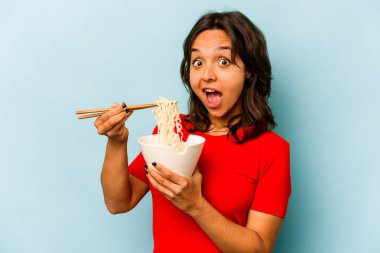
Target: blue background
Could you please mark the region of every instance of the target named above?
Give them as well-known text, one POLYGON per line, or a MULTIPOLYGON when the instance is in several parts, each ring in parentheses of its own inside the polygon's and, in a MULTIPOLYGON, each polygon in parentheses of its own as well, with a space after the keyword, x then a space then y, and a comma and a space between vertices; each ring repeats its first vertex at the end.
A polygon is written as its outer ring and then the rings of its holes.
MULTIPOLYGON (((275 252, 374 252, 378 251, 380 198, 379 141, 380 106, 379 97, 380 37, 380 2, 376 0, 318 1, 161 1, 118 1, 0 0, 0 204, 0 252, 152 252, 151 220, 151 199, 148 195, 131 213, 113 216, 109 214, 104 206, 99 177, 105 150, 106 138, 97 134, 92 120, 76 120, 75 110, 110 106, 115 101, 125 101, 130 104, 155 102, 157 95, 179 100, 181 112, 186 112, 187 94, 181 83, 179 69, 182 53, 182 42, 196 20, 206 11, 240 10, 253 20, 266 35, 274 76, 271 103, 278 125, 276 131, 291 143, 291 155, 293 191, 288 211, 275 252)), ((137 137, 151 133, 154 121, 150 110, 136 112, 127 123, 131 133, 129 147, 131 160, 138 152, 137 137)))

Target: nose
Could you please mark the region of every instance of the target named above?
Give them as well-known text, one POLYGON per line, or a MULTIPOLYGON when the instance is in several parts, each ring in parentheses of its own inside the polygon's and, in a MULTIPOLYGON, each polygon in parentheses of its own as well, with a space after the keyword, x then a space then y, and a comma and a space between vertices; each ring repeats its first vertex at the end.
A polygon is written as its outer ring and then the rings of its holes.
POLYGON ((202 80, 203 80, 207 82, 211 81, 215 81, 216 79, 216 74, 214 70, 214 66, 213 68, 212 64, 207 64, 203 67, 202 80))

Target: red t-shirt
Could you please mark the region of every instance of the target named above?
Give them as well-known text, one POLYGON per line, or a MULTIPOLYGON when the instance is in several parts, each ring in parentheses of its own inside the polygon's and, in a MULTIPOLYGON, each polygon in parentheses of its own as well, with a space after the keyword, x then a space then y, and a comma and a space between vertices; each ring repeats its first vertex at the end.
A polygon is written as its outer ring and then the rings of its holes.
MULTIPOLYGON (((266 213, 284 218, 286 213, 288 201, 291 191, 290 174, 289 143, 273 132, 266 132, 256 139, 247 141, 242 144, 235 143, 232 136, 212 136, 198 131, 192 134, 203 136, 206 140, 198 164, 202 177, 202 192, 206 200, 229 220, 246 227, 248 211, 253 210, 266 213)), ((183 252, 221 252, 196 223, 192 218, 174 206, 159 192, 150 185, 145 173, 145 161, 140 153, 129 167, 130 173, 137 178, 150 186, 153 204, 153 225, 154 253, 183 252)), ((183 126, 184 140, 189 134, 183 126)))

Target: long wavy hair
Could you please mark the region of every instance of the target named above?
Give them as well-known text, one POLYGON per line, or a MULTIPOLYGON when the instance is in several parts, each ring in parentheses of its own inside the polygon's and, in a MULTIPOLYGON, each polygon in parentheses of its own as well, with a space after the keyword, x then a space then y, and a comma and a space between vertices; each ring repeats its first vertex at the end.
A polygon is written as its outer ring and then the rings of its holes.
POLYGON ((186 89, 190 95, 188 104, 189 108, 189 113, 184 120, 193 124, 194 128, 188 130, 191 132, 200 131, 205 132, 209 130, 211 122, 208 116, 208 111, 192 89, 190 83, 190 72, 191 50, 194 42, 198 35, 206 30, 220 29, 227 33, 232 42, 232 59, 234 62, 237 55, 242 59, 247 71, 251 74, 250 77, 245 79, 243 90, 240 96, 242 104, 242 113, 234 116, 228 122, 229 134, 232 134, 237 143, 242 143, 248 140, 256 138, 265 132, 274 128, 276 124, 271 110, 268 104, 271 88, 271 66, 267 50, 266 42, 263 33, 243 14, 239 12, 212 12, 204 15, 199 19, 190 32, 184 42, 183 47, 184 56, 180 68, 180 74, 186 89), (243 128, 243 135, 237 135, 237 130, 243 128))

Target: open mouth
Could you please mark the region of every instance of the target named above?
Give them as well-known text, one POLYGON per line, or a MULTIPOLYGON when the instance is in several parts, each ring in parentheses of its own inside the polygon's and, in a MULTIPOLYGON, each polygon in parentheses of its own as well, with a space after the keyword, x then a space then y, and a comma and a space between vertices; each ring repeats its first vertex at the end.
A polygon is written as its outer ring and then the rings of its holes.
POLYGON ((205 93, 206 97, 206 103, 208 107, 215 108, 219 106, 220 106, 222 99, 222 93, 214 89, 206 88, 202 90, 205 93))

